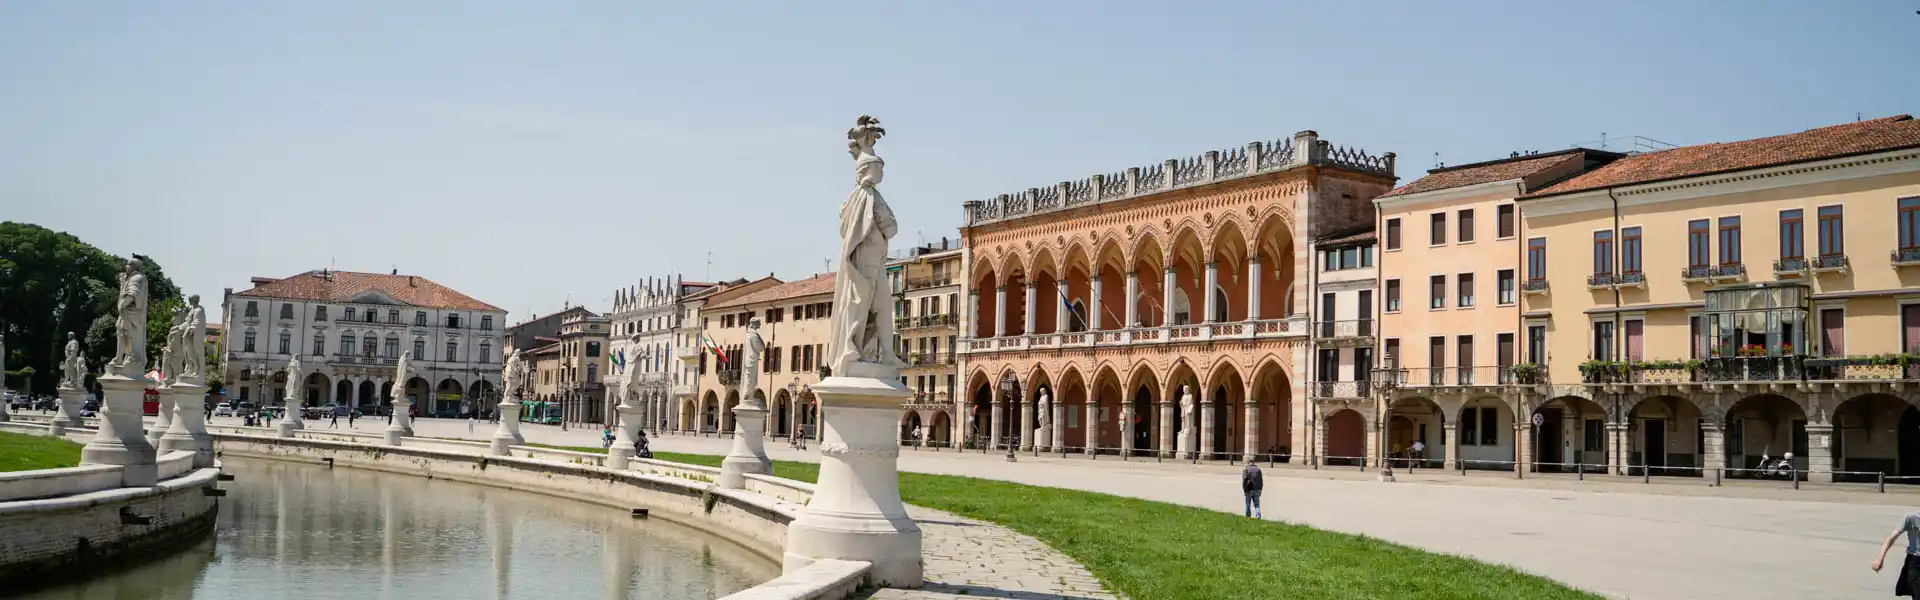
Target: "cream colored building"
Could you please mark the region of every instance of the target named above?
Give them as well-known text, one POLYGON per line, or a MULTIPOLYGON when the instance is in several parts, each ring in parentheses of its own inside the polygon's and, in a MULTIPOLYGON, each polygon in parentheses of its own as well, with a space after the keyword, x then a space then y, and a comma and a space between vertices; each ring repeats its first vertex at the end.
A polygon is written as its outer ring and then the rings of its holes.
POLYGON ((697 314, 705 337, 727 358, 719 361, 710 351, 699 363, 697 402, 683 403, 683 411, 691 417, 691 429, 700 432, 730 433, 734 426, 731 409, 743 399, 739 381, 747 324, 753 319, 761 320, 760 335, 766 346, 758 374, 758 385, 747 393, 759 395, 769 410, 767 436, 790 437, 795 431, 817 435, 817 404, 810 387, 819 381, 830 337, 834 275, 826 274, 784 283, 771 278, 739 286, 731 292, 706 299, 697 314))
POLYGON ((1816 478, 1872 478, 1871 472, 1920 476, 1920 419, 1907 354, 1920 351, 1920 122, 1903 115, 1815 129, 1786 135, 1633 155, 1528 194, 1520 199, 1527 281, 1521 307, 1528 336, 1543 339, 1551 384, 1537 410, 1546 417, 1536 458, 1541 462, 1573 461, 1566 449, 1585 449, 1588 463, 1603 462, 1616 471, 1703 475, 1700 467, 1742 469, 1787 452, 1816 478))
POLYGON ((909 365, 902 373, 902 383, 916 393, 903 412, 900 439, 907 443, 923 442, 939 446, 949 445, 960 396, 957 392, 959 335, 964 326, 960 301, 964 270, 964 256, 958 240, 943 239, 939 242, 913 248, 888 264, 888 274, 895 297, 896 352, 909 365), (916 430, 921 432, 921 438, 914 437, 916 430))
MULTIPOLYGON (((717 356, 707 350, 704 341, 710 326, 718 322, 705 313, 705 306, 714 303, 721 303, 783 283, 776 278, 769 276, 756 280, 739 279, 720 283, 682 297, 679 303, 680 323, 674 357, 681 363, 672 388, 673 405, 668 415, 670 431, 693 433, 712 430, 700 428, 702 417, 698 403, 702 391, 717 389, 705 382, 704 377, 716 367, 717 356)), ((713 414, 717 427, 718 415, 713 414)))

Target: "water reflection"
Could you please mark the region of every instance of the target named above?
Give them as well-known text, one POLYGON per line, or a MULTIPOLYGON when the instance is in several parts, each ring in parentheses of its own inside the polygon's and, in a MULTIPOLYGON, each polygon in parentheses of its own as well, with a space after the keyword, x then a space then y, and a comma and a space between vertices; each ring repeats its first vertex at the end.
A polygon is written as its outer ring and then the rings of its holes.
POLYGON ((633 520, 621 510, 548 496, 409 476, 265 461, 228 460, 226 466, 238 479, 226 484, 215 537, 160 560, 77 584, 41 590, 25 596, 35 600, 71 599, 252 600, 275 598, 418 600, 436 598, 589 598, 704 599, 722 596, 777 576, 777 565, 730 542, 664 521, 633 520))

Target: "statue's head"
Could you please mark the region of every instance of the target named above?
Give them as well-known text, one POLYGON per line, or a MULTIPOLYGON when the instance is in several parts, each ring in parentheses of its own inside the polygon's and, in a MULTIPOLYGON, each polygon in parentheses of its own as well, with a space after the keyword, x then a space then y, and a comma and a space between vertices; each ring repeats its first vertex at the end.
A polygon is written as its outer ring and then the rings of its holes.
POLYGON ((130 258, 123 264, 123 272, 130 274, 137 272, 141 263, 139 259, 135 258, 130 258))
POLYGON ((747 324, 747 328, 752 331, 757 331, 761 326, 761 319, 756 317, 757 318, 751 318, 747 324))
POLYGON ((196 294, 189 295, 187 304, 190 306, 198 306, 200 303, 200 296, 196 294))

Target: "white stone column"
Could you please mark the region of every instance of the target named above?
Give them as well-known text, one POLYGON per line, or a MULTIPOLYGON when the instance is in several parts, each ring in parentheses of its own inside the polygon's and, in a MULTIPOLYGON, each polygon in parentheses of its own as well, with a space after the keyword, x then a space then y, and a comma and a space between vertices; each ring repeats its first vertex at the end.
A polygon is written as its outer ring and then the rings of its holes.
POLYGON ((643 433, 642 429, 647 419, 646 412, 642 405, 634 403, 634 395, 621 390, 619 403, 615 408, 619 421, 614 442, 608 451, 607 467, 617 469, 626 469, 630 460, 636 455, 635 443, 643 433))
POLYGON ((1161 458, 1172 458, 1176 449, 1175 437, 1176 431, 1174 425, 1175 406, 1171 399, 1176 392, 1168 390, 1162 390, 1163 397, 1159 403, 1159 419, 1157 437, 1159 448, 1158 454, 1161 458))
POLYGON ((1261 445, 1260 416, 1259 403, 1255 400, 1253 387, 1249 385, 1245 396, 1244 411, 1243 460, 1250 462, 1257 461, 1262 451, 1261 445))
POLYGON ((1163 277, 1161 311, 1161 326, 1166 326, 1174 324, 1174 316, 1173 311, 1176 286, 1175 271, 1174 267, 1170 264, 1164 268, 1163 277))
POLYGON ((1261 304, 1261 263, 1258 254, 1250 254, 1248 265, 1248 301, 1247 320, 1256 320, 1261 318, 1260 308, 1261 304))
POLYGON ((1033 335, 1036 331, 1036 319, 1037 285, 1030 279, 1025 286, 1022 335, 1033 335))
POLYGON ((161 389, 163 399, 171 395, 174 416, 169 429, 164 432, 159 441, 159 452, 187 451, 195 454, 194 464, 196 468, 212 467, 215 463, 212 439, 205 427, 205 387, 196 383, 181 381, 161 389))
POLYGON ((1199 430, 1201 438, 1197 453, 1201 459, 1213 459, 1215 452, 1215 444, 1217 432, 1215 428, 1215 422, 1218 399, 1214 393, 1202 391, 1201 396, 1200 417, 1201 421, 1199 430))
POLYGON ((996 286, 995 294, 996 300, 996 311, 994 323, 994 337, 1004 337, 1006 333, 1006 294, 1005 285, 996 286))
POLYGON ((510 395, 495 407, 499 416, 497 429, 490 441, 489 455, 499 456, 508 454, 510 446, 525 444, 524 440, 519 431, 519 418, 522 406, 515 397, 510 395))
POLYGON ((156 450, 142 432, 142 406, 145 390, 149 381, 144 378, 134 379, 112 372, 97 379, 103 391, 102 408, 96 437, 83 447, 81 465, 97 464, 118 465, 124 467, 121 486, 126 487, 145 487, 154 485, 157 480, 156 450))
POLYGON ((1033 401, 1033 393, 1030 389, 1025 396, 1018 399, 1020 407, 1020 417, 1019 450, 1024 451, 1034 450, 1036 421, 1035 407, 1033 401))
POLYGON ((989 412, 985 421, 985 434, 987 438, 987 448, 995 450, 1000 449, 1004 442, 1002 429, 1010 429, 1003 424, 1004 416, 1004 404, 1005 400, 998 384, 991 384, 992 394, 989 412))
POLYGON ((789 575, 819 560, 835 559, 871 563, 868 583, 877 587, 919 587, 922 583, 922 534, 900 500, 897 463, 900 450, 894 438, 903 404, 913 393, 896 381, 867 377, 834 376, 812 386, 822 405, 823 440, 819 446, 821 461, 815 493, 798 518, 789 524, 782 570, 789 575))
POLYGON ((963 337, 973 336, 973 332, 978 331, 977 324, 981 317, 980 313, 979 298, 979 290, 975 289, 968 289, 967 305, 965 311, 966 317, 966 321, 963 325, 962 330, 963 337))
POLYGON ((1460 443, 1457 421, 1449 420, 1442 424, 1444 451, 1444 468, 1450 470, 1458 468, 1460 457, 1460 443))
POLYGON ((1069 291, 1068 282, 1064 277, 1056 282, 1056 298, 1060 303, 1060 307, 1056 312, 1054 333, 1065 333, 1070 330, 1071 304, 1066 301, 1069 291))
POLYGON ((304 381, 297 382, 289 380, 288 385, 288 395, 283 400, 284 414, 280 422, 276 424, 278 436, 284 438, 293 437, 293 432, 304 429, 304 422, 302 412, 305 394, 304 381))
POLYGON ((1205 264, 1204 288, 1201 292, 1204 298, 1204 311, 1203 318, 1196 321, 1210 323, 1215 321, 1215 314, 1218 309, 1215 291, 1218 279, 1217 266, 1215 261, 1210 261, 1205 264))
POLYGON ((1098 406, 1097 398, 1090 393, 1085 407, 1086 413, 1083 425, 1086 429, 1084 453, 1091 456, 1097 454, 1100 445, 1101 429, 1098 420, 1098 406))
POLYGON ((1064 454, 1066 446, 1065 441, 1067 406, 1061 397, 1054 397, 1051 408, 1051 436, 1052 448, 1064 454))
MULTIPOLYGON (((771 474, 771 462, 764 448, 764 431, 768 411, 757 403, 744 399, 741 404, 733 408, 735 431, 731 451, 723 460, 719 486, 724 489, 744 489, 745 474, 771 474)), ((897 423, 886 431, 892 449, 897 453, 898 442, 891 439, 898 430, 897 423)), ((897 489, 894 495, 897 501, 898 496, 897 489)), ((821 451, 827 450, 823 443, 821 451)))
POLYGON ((1516 472, 1523 473, 1532 471, 1532 463, 1534 458, 1532 428, 1531 423, 1516 423, 1514 427, 1515 433, 1517 461, 1516 472))
POLYGON ((1706 469, 1723 469, 1726 465, 1724 428, 1720 423, 1703 420, 1701 424, 1705 447, 1702 450, 1701 466, 1706 469))
POLYGON ((1087 318, 1089 331, 1097 331, 1101 329, 1103 317, 1102 290, 1102 281, 1097 274, 1090 279, 1090 296, 1087 303, 1088 311, 1087 318))
POLYGON ((147 429, 146 436, 149 444, 157 447, 161 437, 171 425, 173 414, 172 405, 173 397, 163 388, 158 391, 156 420, 152 427, 147 429))
POLYGON ((1138 327, 1140 323, 1138 308, 1139 292, 1138 274, 1133 271, 1128 271, 1125 288, 1126 295, 1125 304, 1125 323, 1121 326, 1127 328, 1138 327))
POLYGON ((1133 403, 1123 397, 1120 406, 1119 422, 1117 427, 1120 437, 1119 446, 1122 457, 1131 457, 1133 453, 1134 438, 1133 421, 1133 403))
POLYGON ((1607 423, 1605 427, 1605 446, 1608 450, 1606 458, 1609 466, 1609 471, 1616 475, 1628 475, 1631 468, 1631 433, 1628 423, 1607 423))
POLYGON ((1817 483, 1832 483, 1834 465, 1832 444, 1834 427, 1830 423, 1806 424, 1808 438, 1807 465, 1807 481, 1817 483))

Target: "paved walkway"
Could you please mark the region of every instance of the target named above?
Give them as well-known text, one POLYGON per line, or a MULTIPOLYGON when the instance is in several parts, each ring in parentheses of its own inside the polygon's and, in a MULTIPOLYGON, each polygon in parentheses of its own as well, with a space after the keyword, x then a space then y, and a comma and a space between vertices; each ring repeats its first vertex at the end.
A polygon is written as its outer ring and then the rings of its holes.
MULTIPOLYGON (((1268 471, 1266 518, 1373 536, 1421 548, 1506 564, 1616 598, 1753 599, 1853 598, 1890 595, 1897 567, 1875 574, 1866 567, 1879 542, 1920 499, 1915 492, 1880 494, 1840 489, 1795 491, 1785 483, 1709 487, 1694 479, 1644 485, 1632 480, 1578 482, 1568 478, 1529 478, 1521 482, 1496 472, 1465 476, 1423 472, 1388 485, 1354 469, 1314 471, 1286 466, 1268 471)), ((1237 513, 1242 509, 1235 466, 1026 456, 1009 465, 1000 454, 903 451, 900 468, 907 471, 970 476, 1123 495, 1237 513)), ((529 426, 522 429, 531 442, 597 446, 599 431, 529 426)), ((656 450, 724 454, 732 440, 669 435, 654 440, 656 450)), ((464 437, 464 423, 424 419, 415 428, 420 435, 464 437)), ((794 451, 781 442, 769 442, 769 453, 778 460, 818 461, 816 451, 794 451)), ((483 421, 472 437, 485 438, 491 431, 483 421)), ((362 431, 379 427, 362 421, 362 431)))

